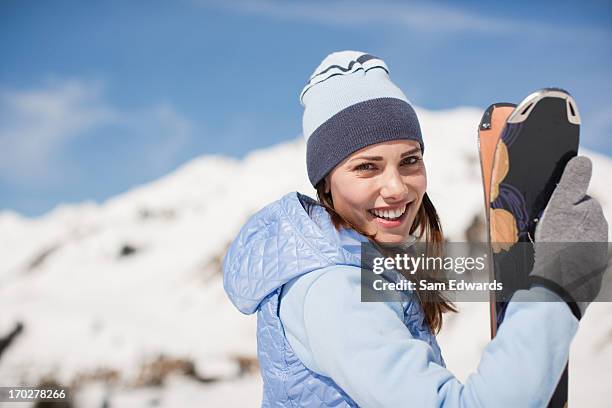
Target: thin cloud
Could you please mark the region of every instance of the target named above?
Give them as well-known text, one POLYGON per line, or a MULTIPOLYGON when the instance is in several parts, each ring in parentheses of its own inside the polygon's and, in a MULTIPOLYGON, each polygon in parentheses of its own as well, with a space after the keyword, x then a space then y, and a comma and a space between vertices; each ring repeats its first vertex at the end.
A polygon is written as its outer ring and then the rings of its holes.
POLYGON ((5 90, 0 92, 0 179, 9 184, 35 186, 61 183, 74 176, 67 173, 78 170, 68 149, 75 139, 97 137, 101 139, 96 144, 103 150, 106 142, 101 135, 107 132, 118 132, 131 136, 145 135, 148 142, 139 147, 140 156, 134 159, 142 161, 141 166, 157 172, 170 166, 187 142, 193 130, 191 122, 175 111, 171 105, 162 103, 131 111, 122 111, 112 106, 104 99, 103 87, 98 81, 64 80, 51 82, 42 88, 23 90, 5 90))
POLYGON ((101 125, 115 122, 118 118, 115 112, 100 102, 100 84, 73 80, 52 83, 43 89, 32 89, 23 91, 7 90, 0 92, 0 149, 2 160, 0 160, 0 177, 8 179, 31 180, 39 178, 48 178, 54 175, 53 161, 63 146, 79 135, 101 125))
POLYGON ((297 2, 266 0, 239 0, 228 2, 203 0, 195 2, 206 5, 241 13, 259 15, 282 19, 287 19, 337 25, 372 25, 391 24, 418 31, 441 33, 473 32, 521 35, 551 35, 567 37, 578 35, 608 39, 612 32, 606 28, 577 26, 573 27, 553 25, 547 23, 497 18, 470 12, 456 7, 429 2, 417 3, 346 1, 328 2, 297 2))
POLYGON ((191 136, 194 132, 194 124, 175 110, 173 106, 167 103, 161 103, 129 115, 124 115, 123 125, 132 134, 147 134, 149 142, 140 147, 144 159, 147 163, 148 170, 154 173, 164 172, 176 164, 175 161, 189 142, 191 136))

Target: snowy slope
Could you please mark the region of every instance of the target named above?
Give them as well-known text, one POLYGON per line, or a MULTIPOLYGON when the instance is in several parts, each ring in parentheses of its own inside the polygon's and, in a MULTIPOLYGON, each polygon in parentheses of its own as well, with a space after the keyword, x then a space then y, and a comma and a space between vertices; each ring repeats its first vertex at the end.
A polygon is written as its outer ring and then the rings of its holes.
MULTIPOLYGON (((226 400, 225 406, 258 406, 261 396, 261 380, 255 375, 239 376, 242 360, 255 357, 255 317, 240 315, 227 300, 223 291, 219 265, 227 245, 250 214, 287 192, 297 190, 315 197, 306 175, 304 142, 299 139, 254 152, 241 161, 218 156, 205 156, 192 161, 163 178, 120 195, 100 205, 93 203, 63 205, 38 219, 27 219, 9 211, 0 212, 0 338, 10 332, 18 321, 24 323, 24 330, 0 357, 0 385, 37 384, 47 376, 65 384, 82 385, 78 406, 99 406, 105 395, 118 406, 145 406, 154 398, 159 406, 186 406, 179 401, 219 406, 226 400), (150 368, 161 355, 168 361, 187 361, 194 366, 195 376, 168 376, 165 388, 139 388, 151 382, 150 368), (101 377, 132 387, 122 392, 101 385, 101 377), (217 382, 202 384, 196 378, 221 379, 217 382)), ((440 214, 446 234, 453 240, 460 240, 475 215, 482 213, 483 201, 475 134, 481 111, 470 107, 438 112, 418 110, 424 135, 429 192, 440 214)), ((586 316, 573 347, 572 401, 587 402, 589 406, 604 406, 606 389, 598 380, 608 378, 606 369, 612 362, 612 308, 607 304, 595 304, 586 316)), ((450 370, 463 380, 475 368, 488 336, 486 304, 462 304, 463 314, 449 317, 439 339, 450 370)), ((584 151, 594 160, 594 175, 590 192, 601 201, 608 219, 612 221, 612 192, 608 186, 612 171, 612 158, 584 151)))

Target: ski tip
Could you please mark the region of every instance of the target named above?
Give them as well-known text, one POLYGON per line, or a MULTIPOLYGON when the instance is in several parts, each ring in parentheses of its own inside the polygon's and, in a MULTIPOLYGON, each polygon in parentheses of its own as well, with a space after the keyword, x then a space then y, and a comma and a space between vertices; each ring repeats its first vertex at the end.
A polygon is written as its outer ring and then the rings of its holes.
POLYGON ((499 102, 490 105, 484 112, 478 127, 479 131, 487 130, 491 130, 491 124, 493 112, 496 108, 504 107, 508 107, 515 108, 516 104, 505 102, 499 102))
POLYGON ((571 94, 566 90, 562 88, 558 87, 546 87, 548 88, 544 88, 540 91, 558 92, 564 93, 568 95, 569 96, 571 96, 571 94))
POLYGON ((567 120, 571 123, 577 125, 581 124, 580 116, 577 109, 577 105, 570 93, 563 89, 550 87, 552 88, 544 88, 534 92, 529 95, 517 106, 508 119, 506 123, 521 123, 525 121, 538 103, 545 98, 556 98, 564 100, 566 104, 567 120))

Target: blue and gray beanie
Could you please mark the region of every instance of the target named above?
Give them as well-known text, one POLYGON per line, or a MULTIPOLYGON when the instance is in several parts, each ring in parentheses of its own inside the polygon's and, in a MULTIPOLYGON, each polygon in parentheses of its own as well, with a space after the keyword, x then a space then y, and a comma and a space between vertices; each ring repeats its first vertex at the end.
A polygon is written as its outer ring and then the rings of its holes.
POLYGON ((387 141, 400 139, 415 140, 424 148, 419 122, 415 112, 403 92, 390 80, 388 68, 383 60, 368 54, 356 51, 342 51, 329 54, 315 70, 300 95, 300 103, 304 106, 303 123, 303 133, 307 143, 307 170, 310 181, 314 187, 336 166, 353 153, 369 145, 387 141))

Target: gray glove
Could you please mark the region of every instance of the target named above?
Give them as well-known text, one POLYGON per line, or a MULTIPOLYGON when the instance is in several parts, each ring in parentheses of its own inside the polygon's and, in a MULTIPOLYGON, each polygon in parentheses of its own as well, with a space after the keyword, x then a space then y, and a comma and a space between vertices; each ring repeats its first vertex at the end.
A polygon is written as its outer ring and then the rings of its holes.
POLYGON ((600 205, 595 199, 586 195, 592 172, 591 160, 583 156, 578 156, 569 161, 557 186, 554 191, 535 232, 535 258, 534 267, 530 275, 532 285, 544 286, 561 296, 568 304, 578 319, 582 317, 587 307, 599 293, 603 276, 608 260, 608 224, 604 216, 600 205))

